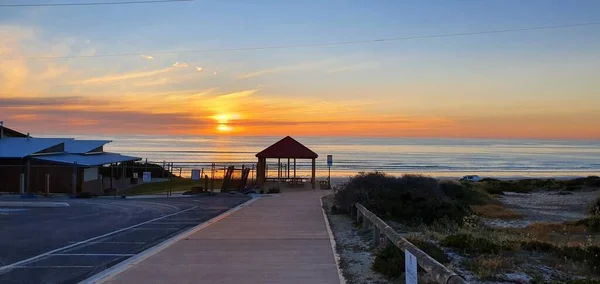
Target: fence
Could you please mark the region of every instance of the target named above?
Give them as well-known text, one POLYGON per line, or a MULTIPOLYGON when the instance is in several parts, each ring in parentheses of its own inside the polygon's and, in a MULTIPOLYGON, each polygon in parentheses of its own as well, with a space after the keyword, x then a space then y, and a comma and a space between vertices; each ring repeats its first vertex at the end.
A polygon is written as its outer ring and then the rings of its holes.
POLYGON ((351 217, 356 219, 359 224, 362 223, 363 230, 371 230, 375 246, 382 245, 382 234, 384 237, 384 241, 392 244, 403 251, 407 250, 416 257, 418 265, 424 269, 437 283, 444 284, 463 284, 468 283, 461 277, 428 255, 404 238, 390 226, 382 220, 375 214, 371 212, 359 203, 355 203, 350 209, 351 217))

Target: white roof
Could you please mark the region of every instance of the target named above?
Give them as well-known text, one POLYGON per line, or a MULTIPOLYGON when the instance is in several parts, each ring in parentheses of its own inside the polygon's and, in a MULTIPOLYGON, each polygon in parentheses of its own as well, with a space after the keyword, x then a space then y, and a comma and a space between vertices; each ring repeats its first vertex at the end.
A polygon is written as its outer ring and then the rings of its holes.
POLYGON ((67 141, 72 140, 68 138, 33 138, 11 137, 0 138, 0 158, 23 158, 35 154, 39 152, 58 145, 67 141))
POLYGON ((105 153, 98 154, 80 155, 67 153, 67 154, 44 155, 32 157, 35 159, 39 160, 52 162, 57 163, 69 164, 73 164, 77 163, 78 166, 88 167, 99 166, 113 163, 142 160, 141 158, 129 156, 122 155, 115 153, 103 152, 105 153))
POLYGON ((108 143, 113 142, 109 140, 70 140, 65 143, 65 152, 75 154, 85 154, 108 143))

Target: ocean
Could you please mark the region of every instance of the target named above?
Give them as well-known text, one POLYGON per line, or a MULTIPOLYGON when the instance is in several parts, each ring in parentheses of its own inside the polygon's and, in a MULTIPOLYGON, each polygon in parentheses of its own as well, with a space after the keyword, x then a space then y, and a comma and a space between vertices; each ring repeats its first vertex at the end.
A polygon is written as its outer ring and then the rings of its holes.
MULTIPOLYGON (((532 140, 452 139, 388 138, 296 137, 294 138, 319 154, 317 161, 317 175, 322 178, 328 175, 326 155, 333 155, 332 177, 349 177, 359 172, 380 171, 390 174, 399 175, 408 173, 430 175, 436 177, 457 177, 469 174, 475 174, 485 177, 510 178, 529 177, 563 177, 600 175, 600 141, 532 140)), ((104 150, 140 157, 149 161, 161 163, 165 161, 174 163, 175 168, 182 168, 183 176, 190 176, 191 169, 210 168, 211 162, 219 165, 251 166, 256 164, 255 154, 277 141, 282 137, 256 137, 216 136, 212 137, 123 135, 119 136, 91 136, 83 135, 76 138, 87 139, 108 139, 114 141, 106 146, 104 150)), ((297 160, 297 176, 308 176, 310 172, 310 161, 297 160)), ((268 160, 269 176, 277 176, 277 159, 268 160)))

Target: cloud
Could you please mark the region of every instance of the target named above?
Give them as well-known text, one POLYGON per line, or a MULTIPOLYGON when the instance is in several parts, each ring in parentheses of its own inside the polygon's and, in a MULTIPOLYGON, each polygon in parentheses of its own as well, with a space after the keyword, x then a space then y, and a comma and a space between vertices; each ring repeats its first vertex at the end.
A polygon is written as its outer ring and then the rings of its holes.
POLYGON ((165 68, 156 70, 139 72, 126 73, 122 74, 105 76, 101 77, 91 78, 83 80, 73 82, 70 84, 92 84, 105 83, 124 80, 135 79, 156 76, 173 70, 172 67, 165 68))
POLYGON ((148 60, 153 60, 154 58, 153 56, 149 55, 142 55, 139 57, 141 57, 148 60))
POLYGON ((176 62, 171 66, 175 67, 179 67, 183 68, 188 67, 188 64, 183 62, 176 62))
POLYGON ((243 91, 235 92, 217 96, 217 99, 235 99, 240 98, 247 97, 257 92, 259 90, 245 90, 243 91))
POLYGON ((197 65, 196 69, 198 72, 202 72, 203 70, 203 68, 198 66, 197 65))

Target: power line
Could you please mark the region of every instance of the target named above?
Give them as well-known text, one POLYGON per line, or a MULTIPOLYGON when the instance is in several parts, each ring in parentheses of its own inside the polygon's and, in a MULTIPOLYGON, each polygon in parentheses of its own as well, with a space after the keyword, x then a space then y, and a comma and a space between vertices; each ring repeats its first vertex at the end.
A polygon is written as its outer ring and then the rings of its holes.
POLYGON ((0 58, 0 60, 20 59, 29 60, 60 59, 89 58, 112 57, 135 56, 140 56, 149 54, 153 55, 174 54, 196 53, 213 52, 246 51, 258 50, 281 49, 320 47, 360 44, 386 42, 406 40, 437 38, 491 34, 528 31, 578 27, 587 26, 600 25, 600 22, 583 23, 560 25, 534 27, 514 29, 493 30, 483 31, 443 34, 405 37, 399 37, 375 39, 352 41, 345 41, 325 43, 290 45, 267 46, 236 48, 204 49, 192 50, 152 52, 120 53, 107 54, 87 55, 61 56, 33 57, 0 58))
POLYGON ((0 8, 21 7, 42 7, 65 6, 86 6, 109 5, 115 5, 138 4, 152 4, 157 3, 180 2, 190 2, 196 0, 142 0, 138 1, 126 1, 118 2, 120 1, 102 2, 75 3, 49 3, 27 4, 0 4, 0 8))

